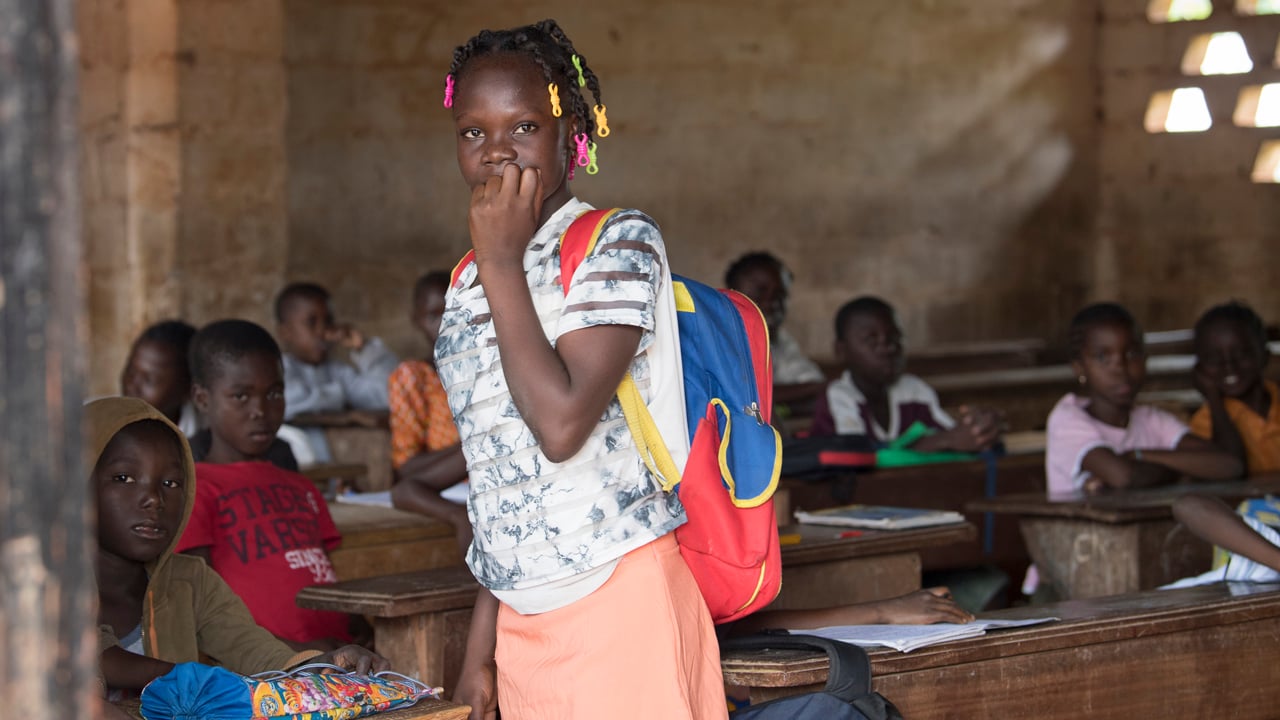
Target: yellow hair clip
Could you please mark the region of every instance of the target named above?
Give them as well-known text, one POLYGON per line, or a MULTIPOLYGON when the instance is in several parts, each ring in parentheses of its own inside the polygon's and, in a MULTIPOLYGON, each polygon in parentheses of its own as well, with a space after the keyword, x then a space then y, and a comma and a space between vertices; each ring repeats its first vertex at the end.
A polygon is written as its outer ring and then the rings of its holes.
POLYGON ((606 107, 603 105, 594 105, 594 111, 597 127, 597 135, 602 138, 610 135, 610 131, 606 115, 606 107))
POLYGON ((554 117, 561 117, 562 113, 560 98, 558 92, 558 86, 554 83, 549 83, 548 88, 552 109, 552 113, 554 117))

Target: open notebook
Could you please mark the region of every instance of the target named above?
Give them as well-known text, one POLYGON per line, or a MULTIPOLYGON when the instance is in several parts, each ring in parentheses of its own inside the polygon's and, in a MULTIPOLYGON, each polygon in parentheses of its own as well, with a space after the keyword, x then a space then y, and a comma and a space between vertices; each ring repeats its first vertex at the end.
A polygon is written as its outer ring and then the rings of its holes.
POLYGON ((891 625, 887 624, 836 626, 817 629, 793 630, 798 634, 813 635, 850 643, 865 647, 886 647, 905 652, 936 644, 983 635, 987 630, 1028 626, 1058 620, 1055 616, 1016 620, 978 619, 966 624, 941 623, 928 625, 891 625))

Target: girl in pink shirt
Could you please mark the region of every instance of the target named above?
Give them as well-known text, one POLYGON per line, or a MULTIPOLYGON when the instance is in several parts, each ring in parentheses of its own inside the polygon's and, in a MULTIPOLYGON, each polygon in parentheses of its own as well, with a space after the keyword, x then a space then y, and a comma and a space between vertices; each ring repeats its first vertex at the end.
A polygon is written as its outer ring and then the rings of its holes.
POLYGON ((1170 483, 1184 475, 1202 479, 1225 480, 1239 477, 1243 470, 1238 459, 1213 447, 1211 443, 1189 433, 1185 425, 1168 413, 1153 407, 1135 405, 1135 399, 1145 379, 1146 368, 1142 334, 1130 313, 1117 303, 1098 303, 1082 309, 1071 322, 1069 338, 1073 369, 1081 388, 1062 397, 1048 418, 1046 464, 1047 485, 1050 495, 1144 487, 1170 483))

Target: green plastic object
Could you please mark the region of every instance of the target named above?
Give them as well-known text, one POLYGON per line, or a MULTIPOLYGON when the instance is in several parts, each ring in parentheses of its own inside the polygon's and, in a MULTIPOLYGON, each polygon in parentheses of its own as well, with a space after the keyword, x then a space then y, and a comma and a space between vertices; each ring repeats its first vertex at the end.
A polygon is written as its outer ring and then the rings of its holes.
POLYGON ((954 452, 923 452, 911 450, 908 447, 922 438, 935 432, 922 423, 917 421, 896 439, 890 442, 888 447, 876 452, 876 467, 901 467, 940 463, 970 461, 978 458, 977 454, 954 452))

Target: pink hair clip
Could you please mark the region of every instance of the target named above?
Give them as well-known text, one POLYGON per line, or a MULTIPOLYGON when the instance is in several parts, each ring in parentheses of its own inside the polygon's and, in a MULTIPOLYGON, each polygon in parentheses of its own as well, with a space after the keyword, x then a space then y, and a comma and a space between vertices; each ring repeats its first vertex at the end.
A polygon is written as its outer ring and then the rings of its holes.
POLYGON ((574 141, 576 145, 576 165, 586 167, 590 164, 590 158, 588 145, 589 137, 584 133, 579 133, 574 136, 574 141))
POLYGON ((447 74, 446 78, 445 97, 444 95, 443 106, 446 108, 451 108, 453 104, 453 100, 455 81, 452 74, 447 74))

